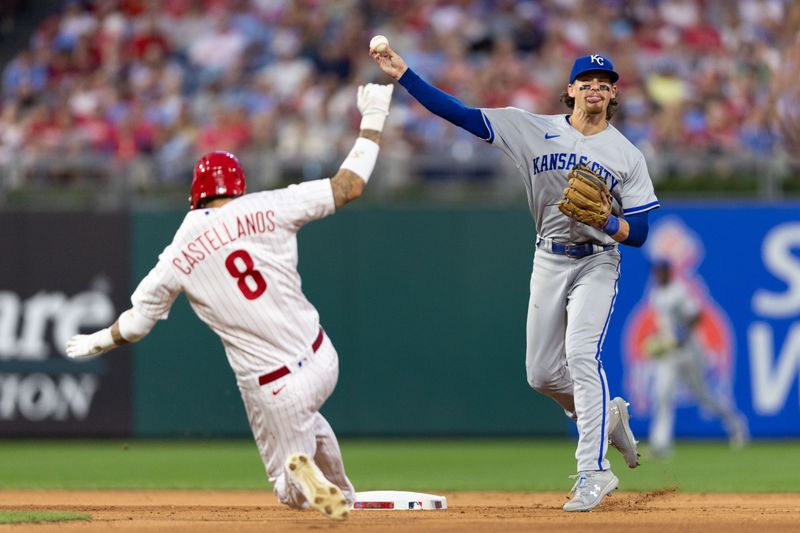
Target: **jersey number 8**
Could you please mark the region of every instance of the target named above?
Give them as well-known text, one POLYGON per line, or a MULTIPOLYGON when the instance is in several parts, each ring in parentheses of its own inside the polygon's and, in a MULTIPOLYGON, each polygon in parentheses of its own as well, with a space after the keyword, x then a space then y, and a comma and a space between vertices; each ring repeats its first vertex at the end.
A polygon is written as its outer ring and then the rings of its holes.
POLYGON ((225 261, 225 265, 228 271, 233 278, 237 279, 237 285, 242 294, 249 300, 254 300, 261 296, 267 289, 267 283, 265 279, 259 271, 255 269, 254 261, 249 253, 244 250, 237 250, 228 255, 225 261), (242 263, 244 267, 244 271, 240 267, 242 263), (241 263, 236 263, 238 258, 241 263))

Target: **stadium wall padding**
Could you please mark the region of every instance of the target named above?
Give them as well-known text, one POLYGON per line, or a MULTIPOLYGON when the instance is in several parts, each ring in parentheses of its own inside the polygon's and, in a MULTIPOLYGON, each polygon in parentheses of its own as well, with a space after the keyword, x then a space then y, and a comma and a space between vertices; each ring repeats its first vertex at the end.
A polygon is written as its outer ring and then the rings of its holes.
POLYGON ((121 213, 104 214, 0 212, 0 238, 5 250, 0 259, 0 437, 122 437, 132 432, 131 371, 131 350, 123 346, 111 356, 78 361, 65 358, 66 340, 79 332, 89 332, 109 325, 128 298, 129 274, 129 218, 121 213))
MULTIPOLYGON (((722 402, 733 405, 747 419, 750 432, 754 437, 800 437, 800 227, 800 203, 721 202, 695 202, 669 205, 652 213, 649 237, 644 249, 623 248, 622 275, 614 322, 606 342, 604 362, 613 391, 622 392, 632 403, 632 427, 638 435, 647 436, 653 407, 652 390, 657 367, 643 357, 642 344, 648 330, 648 310, 649 262, 654 256, 670 257, 673 271, 689 288, 701 305, 702 315, 699 332, 705 355, 703 374, 712 394, 722 402)), ((722 437, 726 434, 719 418, 709 409, 701 409, 684 384, 676 392, 675 434, 700 438, 722 437)))
MULTIPOLYGON (((525 320, 534 235, 533 224, 525 208, 356 207, 307 226, 300 233, 300 267, 306 294, 320 311, 323 324, 339 352, 341 367, 338 387, 323 410, 340 436, 565 435, 572 426, 553 402, 528 389, 524 369, 525 320)), ((178 299, 169 318, 140 343, 86 362, 67 361, 62 345, 71 334, 102 328, 129 305, 128 297, 180 225, 184 211, 121 214, 83 213, 3 213, 0 230, 8 251, 0 265, 0 433, 5 436, 247 436, 249 432, 239 394, 219 340, 192 313, 184 296, 178 299)), ((642 344, 653 324, 647 301, 649 261, 654 255, 671 255, 679 275, 703 304, 707 378, 713 392, 743 412, 755 437, 800 437, 800 204, 741 202, 718 204, 671 204, 652 213, 650 237, 644 249, 624 247, 620 290, 602 356, 611 391, 632 401, 633 427, 642 438, 647 436, 655 367, 643 355, 642 344)), ((713 439, 725 435, 722 425, 681 387, 677 396, 676 434, 713 439)))
MULTIPOLYGON (((339 435, 565 435, 568 422, 554 403, 528 388, 524 364, 526 315, 534 237, 533 221, 525 208, 385 209, 346 209, 332 217, 309 224, 299 232, 300 267, 305 295, 319 309, 322 323, 340 354, 340 375, 337 387, 323 411, 339 435)), ((134 347, 136 434, 146 436, 245 435, 249 432, 238 391, 219 340, 195 317, 183 296, 172 309, 169 320, 158 324, 148 337, 134 347)), ((180 223, 184 213, 140 213, 133 217, 132 277, 134 284, 146 274, 180 223)))

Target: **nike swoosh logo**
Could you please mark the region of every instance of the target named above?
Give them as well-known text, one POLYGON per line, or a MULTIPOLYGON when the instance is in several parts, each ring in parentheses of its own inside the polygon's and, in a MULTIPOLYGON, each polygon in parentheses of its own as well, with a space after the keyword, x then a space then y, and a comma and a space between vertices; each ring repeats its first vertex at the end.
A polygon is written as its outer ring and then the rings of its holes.
POLYGON ((272 390, 272 395, 275 396, 279 394, 286 386, 287 385, 284 385, 280 387, 280 388, 272 390))
POLYGON ((560 137, 560 133, 559 135, 555 135, 551 134, 549 132, 545 134, 545 139, 548 140, 555 138, 560 137))

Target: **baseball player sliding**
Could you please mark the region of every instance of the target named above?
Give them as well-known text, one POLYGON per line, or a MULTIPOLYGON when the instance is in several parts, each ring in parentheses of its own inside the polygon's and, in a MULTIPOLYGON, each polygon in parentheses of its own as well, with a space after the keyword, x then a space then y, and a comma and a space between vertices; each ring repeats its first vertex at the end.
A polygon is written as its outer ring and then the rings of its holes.
POLYGON ((297 267, 297 232, 307 223, 329 215, 361 195, 377 161, 380 134, 389 109, 393 86, 369 84, 358 88, 357 104, 362 116, 360 136, 333 178, 307 182, 283 189, 245 194, 245 176, 237 158, 228 152, 212 152, 202 157, 196 165, 191 188, 190 209, 172 241, 160 255, 157 263, 132 294, 132 305, 110 327, 88 335, 76 335, 67 342, 67 356, 74 358, 96 355, 143 338, 159 319, 166 319, 176 297, 183 290, 196 314, 221 338, 229 362, 235 374, 255 441, 279 501, 293 508, 313 507, 334 520, 346 518, 356 493, 346 474, 336 436, 319 410, 334 389, 338 376, 338 355, 332 343, 320 325, 318 312, 303 294, 297 267))
POLYGON ((617 106, 617 75, 609 58, 596 54, 576 58, 562 99, 571 111, 569 115, 537 115, 516 108, 486 109, 471 108, 421 79, 389 45, 384 38, 375 37, 370 45, 370 54, 382 70, 397 81, 427 109, 500 149, 518 166, 526 186, 529 206, 538 230, 528 312, 526 365, 528 382, 536 390, 554 399, 577 424, 579 437, 576 455, 577 473, 570 500, 563 506, 565 511, 591 511, 619 484, 606 457, 608 442, 618 449, 631 469, 638 465, 637 444, 629 427, 627 403, 619 397, 611 400, 600 356, 617 293, 620 259, 617 243, 641 247, 648 233, 648 212, 658 206, 643 155, 609 122, 617 106))

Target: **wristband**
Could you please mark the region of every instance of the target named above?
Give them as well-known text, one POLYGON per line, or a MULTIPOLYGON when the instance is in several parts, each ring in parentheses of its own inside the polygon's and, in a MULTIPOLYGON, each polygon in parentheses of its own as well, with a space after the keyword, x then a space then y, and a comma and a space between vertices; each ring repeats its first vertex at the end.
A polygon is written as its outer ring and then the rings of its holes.
POLYGON ((341 169, 350 170, 362 178, 365 183, 367 183, 375 166, 379 150, 378 144, 364 137, 359 137, 347 157, 340 166, 341 169))
POLYGON ((602 227, 602 231, 608 235, 612 237, 618 233, 620 228, 620 219, 613 215, 609 215, 605 225, 602 227))
POLYGON ((372 130, 382 132, 383 126, 387 115, 382 113, 371 113, 363 116, 360 125, 360 129, 372 130))
POLYGON ((106 328, 98 331, 90 335, 91 342, 91 346, 102 351, 106 351, 117 346, 113 339, 110 326, 106 328))
POLYGON ((118 319, 119 331, 122 338, 129 342, 136 342, 148 334, 155 324, 156 321, 136 312, 131 308, 122 313, 118 319))

